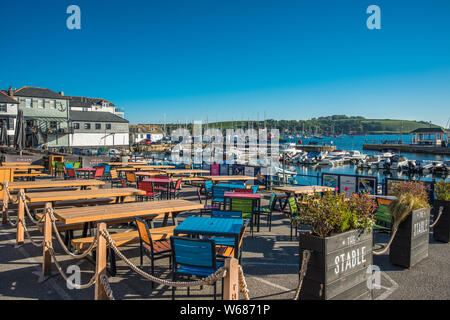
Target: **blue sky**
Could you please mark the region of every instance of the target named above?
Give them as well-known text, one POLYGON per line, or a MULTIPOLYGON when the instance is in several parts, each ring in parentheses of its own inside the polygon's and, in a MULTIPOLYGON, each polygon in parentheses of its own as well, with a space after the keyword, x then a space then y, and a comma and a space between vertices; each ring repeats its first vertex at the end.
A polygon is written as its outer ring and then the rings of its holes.
POLYGON ((0 13, 0 28, 2 32, 0 88, 19 87, 26 85, 45 87, 71 95, 107 98, 123 109, 131 123, 162 123, 165 114, 168 122, 200 120, 232 120, 266 118, 279 119, 306 119, 334 114, 359 115, 372 118, 387 118, 431 121, 444 127, 450 116, 450 0, 341 0, 270 0, 190 0, 140 1, 29 0, 4 4, 0 13), (66 25, 66 7, 76 3, 81 9, 81 30, 67 30, 66 25), (381 30, 369 30, 366 26, 366 7, 376 3, 381 9, 381 30))

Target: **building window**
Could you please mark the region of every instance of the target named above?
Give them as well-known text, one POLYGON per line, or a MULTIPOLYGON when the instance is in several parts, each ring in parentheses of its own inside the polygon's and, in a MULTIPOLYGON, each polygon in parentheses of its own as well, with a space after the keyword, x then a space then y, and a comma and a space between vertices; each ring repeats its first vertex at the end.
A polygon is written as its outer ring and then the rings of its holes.
POLYGON ((8 118, 8 130, 14 130, 14 126, 15 128, 14 123, 15 123, 14 118, 10 117, 12 118, 8 118))
POLYGON ((111 130, 111 124, 106 124, 106 128, 107 130, 111 130))
POLYGON ((102 129, 101 128, 101 124, 100 123, 96 123, 95 125, 95 129, 98 130, 102 129))
POLYGON ((49 123, 50 128, 55 129, 57 128, 57 122, 55 121, 50 121, 50 125, 49 123))
POLYGON ((89 130, 91 129, 91 127, 90 123, 85 123, 84 125, 84 129, 89 130))
POLYGON ((32 108, 32 100, 30 99, 25 99, 27 109, 28 108, 32 108))
POLYGON ((78 123, 73 123, 73 128, 76 129, 80 129, 80 124, 78 123))
POLYGON ((49 107, 52 109, 56 109, 56 104, 55 100, 50 100, 49 103, 49 107))
POLYGON ((44 108, 43 105, 43 101, 44 100, 40 99, 38 100, 37 101, 37 108, 44 108))
POLYGON ((0 112, 6 112, 7 110, 7 104, 0 104, 0 112))

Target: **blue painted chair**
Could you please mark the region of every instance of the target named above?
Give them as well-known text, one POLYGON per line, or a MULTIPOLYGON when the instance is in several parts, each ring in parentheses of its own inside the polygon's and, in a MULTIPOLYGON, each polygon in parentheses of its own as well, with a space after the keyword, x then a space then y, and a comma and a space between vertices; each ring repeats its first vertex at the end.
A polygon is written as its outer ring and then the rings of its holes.
MULTIPOLYGON (((204 239, 198 239, 186 238, 175 236, 170 237, 172 252, 172 261, 173 281, 177 281, 177 278, 186 276, 190 278, 191 276, 200 277, 207 277, 215 272, 218 268, 222 267, 223 262, 216 262, 216 248, 214 240, 204 239)), ((175 300, 175 287, 172 287, 172 299, 175 300)), ((216 282, 214 282, 214 300, 216 300, 216 282)), ((189 286, 187 290, 189 297, 189 286)))
POLYGON ((258 185, 255 185, 251 186, 251 188, 253 192, 253 193, 257 193, 257 192, 259 188, 259 186, 258 185))
POLYGON ((213 186, 212 191, 212 196, 211 203, 213 204, 217 204, 221 205, 224 201, 224 193, 228 191, 229 189, 225 187, 223 187, 213 186))
POLYGON ((74 164, 72 163, 66 163, 65 166, 66 169, 74 169, 74 164))
MULTIPOLYGON (((238 248, 235 248, 236 243, 234 238, 218 237, 211 237, 210 239, 214 240, 217 248, 228 247, 232 250, 222 250, 218 255, 219 257, 224 258, 229 258, 234 257, 234 250, 239 250, 238 255, 239 262, 240 264, 242 253, 242 249, 241 251, 242 243, 247 226, 248 228, 249 221, 247 218, 242 226, 241 226, 238 245, 238 248)), ((214 210, 210 213, 212 218, 227 218, 242 219, 242 211, 226 211, 214 210)))

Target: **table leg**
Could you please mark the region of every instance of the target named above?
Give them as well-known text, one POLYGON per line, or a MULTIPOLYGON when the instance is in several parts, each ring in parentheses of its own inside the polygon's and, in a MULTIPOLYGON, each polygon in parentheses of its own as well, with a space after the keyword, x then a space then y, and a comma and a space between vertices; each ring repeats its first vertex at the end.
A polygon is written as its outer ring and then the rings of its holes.
POLYGON ((24 203, 22 197, 20 196, 24 191, 24 189, 20 189, 18 194, 17 195, 19 203, 18 206, 17 224, 16 245, 19 246, 23 244, 24 240, 24 228, 20 220, 25 221, 25 219, 24 214, 25 216, 24 207, 24 203))
POLYGON ((100 280, 100 276, 106 273, 107 248, 106 239, 100 234, 102 230, 106 230, 106 222, 100 222, 97 227, 97 232, 98 240, 96 258, 96 270, 95 277, 96 275, 95 288, 95 300, 106 300, 107 298, 106 292, 100 280))
POLYGON ((9 201, 7 192, 6 187, 7 182, 6 179, 3 185, 3 200, 2 217, 2 223, 3 225, 7 223, 7 213, 9 201))
MULTIPOLYGON (((49 211, 52 207, 52 204, 48 201, 45 206, 45 210, 44 233, 44 243, 50 245, 48 246, 52 246, 52 225, 49 211)), ((44 245, 43 248, 43 254, 42 275, 42 279, 51 275, 51 256, 49 251, 46 245, 44 245)))

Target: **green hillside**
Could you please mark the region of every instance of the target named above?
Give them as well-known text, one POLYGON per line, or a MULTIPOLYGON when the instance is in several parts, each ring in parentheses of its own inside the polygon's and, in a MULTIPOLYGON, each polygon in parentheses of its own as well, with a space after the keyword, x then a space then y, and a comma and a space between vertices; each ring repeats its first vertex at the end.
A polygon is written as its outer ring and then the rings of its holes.
MULTIPOLYGON (((223 129, 236 128, 263 128, 265 126, 270 129, 275 128, 279 129, 282 134, 286 133, 295 134, 304 131, 311 134, 318 133, 324 133, 347 134, 351 132, 361 134, 383 134, 408 133, 418 128, 429 127, 439 127, 439 126, 423 121, 400 120, 388 119, 367 119, 363 117, 350 117, 343 115, 334 115, 332 116, 315 118, 308 120, 274 120, 270 119, 265 121, 232 121, 213 123, 209 123, 207 127, 223 129)), ((175 128, 177 125, 168 125, 168 128, 175 128)), ((187 128, 191 128, 190 124, 187 128)))

